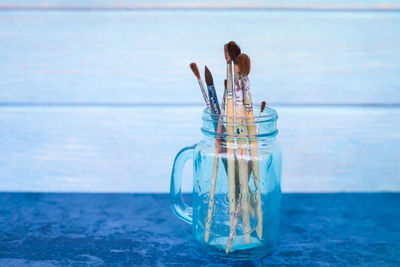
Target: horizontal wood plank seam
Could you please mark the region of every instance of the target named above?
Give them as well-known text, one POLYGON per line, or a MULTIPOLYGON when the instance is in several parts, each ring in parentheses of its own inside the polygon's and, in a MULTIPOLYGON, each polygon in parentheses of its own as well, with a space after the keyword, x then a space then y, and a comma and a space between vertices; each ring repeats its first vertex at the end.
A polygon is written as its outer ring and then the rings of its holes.
MULTIPOLYGON (((204 106, 204 103, 133 103, 107 103, 103 102, 95 103, 97 102, 77 103, 29 103, 27 102, 23 103, 13 102, 8 103, 0 103, 0 108, 13 107, 58 107, 62 108, 67 107, 110 107, 156 107, 187 107, 204 106)), ((279 107, 297 107, 324 108, 332 108, 336 107, 340 108, 344 107, 367 108, 400 108, 400 103, 333 103, 299 103, 295 104, 287 103, 269 103, 270 106, 279 107)))
POLYGON ((400 12, 400 8, 391 6, 373 7, 316 7, 308 6, 304 7, 298 6, 278 7, 258 6, 211 6, 179 6, 181 5, 173 6, 155 6, 151 5, 147 6, 137 6, 115 7, 108 6, 100 7, 86 7, 64 6, 29 6, 7 5, 0 5, 0 11, 67 11, 77 12, 81 11, 85 12, 94 11, 100 11, 105 12, 109 11, 113 12, 118 11, 124 12, 133 11, 204 11, 255 11, 253 12, 261 11, 270 12, 274 11, 295 12, 370 12, 396 13, 400 12))

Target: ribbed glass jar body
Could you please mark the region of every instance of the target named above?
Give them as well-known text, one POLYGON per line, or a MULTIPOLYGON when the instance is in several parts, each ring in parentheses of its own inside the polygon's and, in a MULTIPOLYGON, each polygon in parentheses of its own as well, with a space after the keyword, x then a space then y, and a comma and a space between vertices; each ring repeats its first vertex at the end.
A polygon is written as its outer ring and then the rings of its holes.
MULTIPOLYGON (((193 147, 193 205, 190 217, 193 229, 193 236, 197 243, 210 254, 224 258, 239 259, 249 259, 262 257, 270 254, 273 250, 277 239, 280 217, 281 185, 281 149, 276 139, 278 131, 276 127, 277 115, 275 111, 267 108, 261 116, 255 116, 254 122, 238 124, 238 118, 233 118, 234 123, 228 118, 219 118, 223 126, 223 133, 217 133, 218 116, 209 113, 205 110, 203 114, 203 139, 193 147), (255 127, 257 135, 249 135, 250 127, 255 127), (228 127, 233 127, 234 131, 233 135, 226 134, 228 127)), ((259 114, 259 109, 255 108, 254 114, 259 114)))

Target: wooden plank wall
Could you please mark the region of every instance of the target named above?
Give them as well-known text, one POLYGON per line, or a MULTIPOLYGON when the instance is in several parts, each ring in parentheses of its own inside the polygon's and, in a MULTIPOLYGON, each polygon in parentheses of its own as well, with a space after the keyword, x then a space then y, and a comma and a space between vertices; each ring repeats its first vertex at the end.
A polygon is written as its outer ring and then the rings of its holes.
MULTIPOLYGON (((196 82, 188 67, 189 62, 195 61, 201 66, 207 64, 213 72, 220 95, 225 68, 222 48, 227 41, 235 39, 252 59, 251 79, 254 97, 258 103, 264 100, 279 113, 280 141, 284 150, 283 190, 287 192, 390 191, 400 191, 400 48, 400 5, 393 1, 315 1, 302 3, 297 1, 257 1, 247 4, 237 1, 211 1, 202 3, 177 1, 163 2, 120 1, 91 1, 0 1, 0 191, 115 192, 168 192, 172 160, 181 147, 200 141, 201 111, 204 105, 196 82)), ((184 188, 189 191, 190 183, 188 177, 184 188)))

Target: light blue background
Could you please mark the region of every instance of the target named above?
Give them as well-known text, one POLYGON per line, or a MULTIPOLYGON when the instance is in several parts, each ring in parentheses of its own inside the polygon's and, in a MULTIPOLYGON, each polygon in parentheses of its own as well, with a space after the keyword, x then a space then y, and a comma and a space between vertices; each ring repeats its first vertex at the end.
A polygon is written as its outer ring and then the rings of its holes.
MULTIPOLYGON (((283 192, 400 191, 400 5, 394 1, 256 1, 251 3, 235 1, 184 2, 180 1, 119 1, 110 3, 105 1, 0 1, 0 191, 115 192, 168 192, 172 162, 179 149, 200 140, 201 111, 204 106, 198 85, 188 66, 194 60, 202 70, 205 63, 211 69, 220 96, 225 72, 223 44, 235 39, 252 59, 251 81, 254 101, 258 103, 264 100, 279 113, 280 140, 284 150, 283 192)), ((190 166, 187 167, 184 191, 190 191, 190 166)))

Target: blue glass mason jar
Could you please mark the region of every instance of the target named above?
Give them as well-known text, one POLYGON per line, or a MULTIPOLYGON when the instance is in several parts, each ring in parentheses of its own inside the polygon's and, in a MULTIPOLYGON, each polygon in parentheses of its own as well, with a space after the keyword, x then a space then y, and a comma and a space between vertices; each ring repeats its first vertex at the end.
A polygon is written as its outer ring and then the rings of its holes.
MULTIPOLYGON (((182 149, 177 155, 174 162, 172 173, 170 193, 172 210, 179 218, 192 225, 192 234, 196 242, 207 252, 212 255, 229 259, 250 259, 259 258, 272 253, 277 239, 280 217, 281 185, 281 149, 276 139, 278 132, 276 125, 278 116, 275 110, 266 108, 260 116, 255 116, 252 125, 242 125, 244 129, 250 126, 256 126, 257 135, 227 135, 225 130, 221 135, 216 130, 219 119, 224 128, 231 126, 237 127, 239 125, 228 125, 233 120, 227 120, 226 116, 219 118, 216 114, 211 114, 205 109, 202 116, 203 124, 201 129, 204 139, 195 145, 182 149), (188 207, 181 198, 181 178, 184 165, 188 159, 193 159, 193 207, 188 207)), ((259 107, 254 107, 254 114, 259 114, 259 107)))

